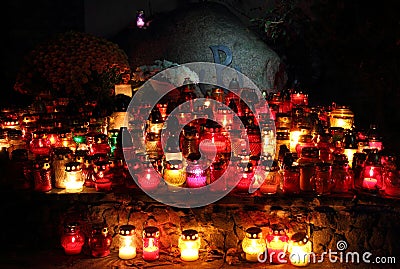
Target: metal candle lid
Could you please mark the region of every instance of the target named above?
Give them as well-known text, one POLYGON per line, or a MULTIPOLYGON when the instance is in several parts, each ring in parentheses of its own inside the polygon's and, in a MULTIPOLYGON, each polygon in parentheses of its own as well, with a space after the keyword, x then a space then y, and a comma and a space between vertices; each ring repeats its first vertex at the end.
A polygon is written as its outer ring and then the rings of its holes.
POLYGON ((184 240, 189 240, 193 241, 198 239, 199 237, 199 235, 197 231, 193 229, 190 229, 182 231, 181 239, 182 238, 184 240))
POLYGON ((308 235, 304 232, 298 232, 294 234, 293 234, 291 238, 292 241, 302 245, 305 244, 309 241, 309 239, 308 235))
POLYGON ((81 171, 82 167, 81 169, 81 163, 79 162, 69 162, 65 164, 65 171, 68 172, 76 172, 81 171))
POLYGON ((148 226, 144 228, 143 233, 143 237, 146 238, 157 238, 161 235, 160 234, 159 228, 158 228, 154 226, 148 226))
POLYGON ((119 233, 120 235, 127 236, 133 235, 135 231, 135 226, 133 225, 122 225, 121 227, 120 225, 119 233))
POLYGON ((262 237, 262 232, 261 228, 257 227, 251 227, 247 229, 246 230, 246 237, 252 239, 261 239, 262 237))

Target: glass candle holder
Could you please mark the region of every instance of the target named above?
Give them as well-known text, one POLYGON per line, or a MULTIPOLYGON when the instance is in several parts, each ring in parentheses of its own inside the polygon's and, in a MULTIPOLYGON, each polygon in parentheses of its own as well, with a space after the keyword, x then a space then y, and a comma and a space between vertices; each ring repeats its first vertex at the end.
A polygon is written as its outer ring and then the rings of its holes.
POLYGON ((301 191, 306 192, 311 192, 315 189, 311 180, 315 172, 315 165, 320 162, 319 156, 319 152, 318 148, 313 146, 314 147, 306 147, 302 148, 301 156, 298 160, 298 162, 300 169, 300 187, 301 191))
POLYGON ((292 118, 290 114, 286 113, 277 113, 275 116, 275 125, 277 129, 285 128, 290 129, 292 126, 292 118))
POLYGON ((235 188, 235 191, 239 192, 244 193, 248 192, 253 183, 254 173, 253 166, 251 162, 245 163, 242 162, 238 164, 238 174, 241 178, 235 188))
POLYGON ((146 161, 142 163, 142 170, 140 174, 137 174, 139 186, 144 190, 147 191, 153 191, 157 189, 159 185, 160 181, 160 176, 154 168, 152 163, 150 161, 146 161))
POLYGON ((300 171, 299 166, 292 165, 290 166, 285 166, 283 173, 283 177, 282 184, 281 188, 284 193, 289 194, 296 194, 300 192, 300 171))
POLYGON ((286 233, 287 228, 281 224, 272 224, 266 237, 267 250, 268 256, 268 261, 273 264, 280 264, 286 262, 285 257, 288 245, 288 240, 289 238, 286 233))
POLYGON ((297 156, 301 156, 302 150, 303 148, 308 147, 315 147, 315 143, 313 142, 312 137, 311 135, 300 135, 299 138, 299 140, 295 148, 296 152, 299 155, 297 156))
POLYGON ((165 166, 163 177, 166 183, 171 191, 175 191, 182 187, 185 182, 186 182, 186 173, 183 167, 182 161, 176 160, 166 161, 166 168, 165 166))
POLYGON ((160 232, 158 228, 154 226, 148 226, 144 228, 143 233, 143 252, 142 256, 144 260, 149 261, 153 261, 159 259, 159 248, 160 232))
POLYGON ((308 94, 307 94, 300 92, 294 92, 290 94, 290 99, 292 106, 308 106, 308 94))
POLYGON ((65 164, 71 161, 72 155, 72 150, 66 147, 58 147, 53 149, 52 154, 52 166, 54 171, 54 175, 55 187, 58 188, 65 188, 65 178, 66 180, 65 173, 65 164))
POLYGON ((42 155, 46 156, 50 155, 51 148, 51 144, 47 137, 47 134, 43 132, 38 131, 33 133, 32 140, 30 141, 29 148, 31 152, 35 155, 42 155))
POLYGON ((97 192, 98 191, 106 191, 104 192, 110 191, 112 186, 112 182, 110 178, 109 177, 110 165, 109 161, 96 161, 94 164, 95 181, 94 184, 97 192))
POLYGON ((91 255, 94 257, 104 257, 109 255, 110 253, 110 249, 112 241, 112 237, 109 233, 107 225, 103 224, 95 224, 92 226, 92 230, 91 235, 88 241, 89 246, 91 250, 91 255))
POLYGON ((390 197, 400 197, 400 174, 399 170, 391 170, 384 174, 384 194, 390 197))
POLYGON ((85 240, 84 234, 81 232, 79 223, 75 222, 69 222, 64 225, 64 231, 62 236, 61 237, 61 244, 64 249, 65 254, 70 255, 76 255, 81 253, 85 240))
MULTIPOLYGON (((277 129, 276 138, 276 148, 275 152, 278 153, 281 147, 282 146, 286 146, 287 149, 290 149, 290 136, 289 129, 285 128, 286 129, 277 129)), ((278 157, 276 153, 275 158, 276 160, 278 157)))
POLYGON ((50 162, 45 160, 46 161, 36 161, 34 164, 33 170, 32 174, 33 174, 34 187, 34 191, 42 192, 46 192, 52 190, 52 184, 51 169, 50 162))
POLYGON ((261 193, 266 194, 274 194, 277 192, 280 182, 280 178, 279 169, 277 161, 273 161, 272 164, 263 165, 263 170, 261 175, 263 175, 263 180, 264 180, 259 189, 261 193))
POLYGON ((203 165, 196 160, 191 160, 188 164, 186 168, 186 183, 187 187, 192 188, 198 188, 203 187, 207 185, 207 170, 203 168, 203 165))
POLYGON ((199 148, 198 150, 199 144, 199 133, 196 128, 197 127, 186 125, 183 129, 183 136, 181 141, 182 155, 186 157, 190 155, 188 154, 195 154, 199 153, 199 148))
POLYGON ((94 142, 91 144, 90 149, 90 153, 91 155, 100 154, 109 155, 110 153, 111 148, 109 144, 108 145, 108 140, 107 135, 103 134, 97 134, 94 138, 94 142))
POLYGON ((332 177, 333 185, 332 192, 335 193, 346 193, 353 189, 354 187, 354 177, 353 172, 349 166, 347 161, 334 161, 332 169, 332 177))
POLYGON ((247 127, 247 132, 249 143, 250 150, 250 154, 253 156, 260 156, 261 154, 261 135, 260 130, 258 126, 247 127))
POLYGON ((180 250, 180 256, 183 261, 194 261, 199 259, 199 251, 201 243, 200 240, 199 235, 197 231, 192 229, 188 229, 183 231, 181 236, 179 239, 178 246, 180 250))
POLYGON ((135 226, 131 225, 121 225, 119 231, 119 248, 118 255, 120 259, 132 259, 136 257, 136 253, 135 234, 135 226))
POLYGON ((337 106, 330 114, 330 126, 333 127, 340 127, 344 129, 350 129, 353 127, 354 123, 354 114, 350 109, 348 106, 337 106))
POLYGON ((262 230, 258 227, 251 227, 245 230, 245 237, 242 242, 242 248, 245 254, 245 257, 247 261, 254 262, 258 262, 261 255, 265 253, 266 247, 266 243, 264 237, 263 239, 262 230))
POLYGON ((111 155, 114 155, 114 153, 117 147, 117 143, 119 131, 119 129, 112 129, 108 131, 108 143, 110 147, 110 151, 111 155))
POLYGON ((148 155, 150 159, 155 159, 159 158, 162 154, 161 135, 158 133, 156 133, 150 132, 146 134, 146 138, 145 142, 146 152, 148 155))
POLYGON ((330 194, 331 190, 333 186, 332 172, 332 168, 331 164, 327 163, 317 163, 315 167, 315 175, 313 175, 311 181, 314 186, 316 194, 319 195, 323 195, 330 194))
POLYGON ((382 170, 380 165, 374 164, 366 164, 363 170, 362 175, 362 186, 361 184, 362 189, 367 191, 376 192, 383 188, 382 175, 382 170))
POLYGON ((310 262, 310 254, 312 251, 312 244, 308 237, 306 233, 302 232, 299 232, 292 235, 290 240, 289 241, 288 250, 290 263, 295 266, 307 266, 310 262))
POLYGON ((73 193, 81 192, 83 190, 83 186, 85 181, 83 177, 82 176, 82 170, 81 163, 77 162, 69 162, 65 164, 65 188, 66 192, 73 193))
POLYGON ((225 162, 221 160, 215 162, 213 162, 210 167, 210 171, 209 180, 208 184, 212 184, 210 187, 210 191, 217 192, 225 191, 227 188, 227 182, 226 177, 222 178, 222 176, 226 170, 225 169, 225 162))

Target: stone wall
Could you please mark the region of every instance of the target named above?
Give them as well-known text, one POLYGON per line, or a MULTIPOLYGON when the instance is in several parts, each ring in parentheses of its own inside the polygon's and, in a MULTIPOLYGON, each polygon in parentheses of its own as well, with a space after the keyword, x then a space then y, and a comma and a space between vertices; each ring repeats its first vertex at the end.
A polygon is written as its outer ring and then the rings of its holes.
MULTIPOLYGON (((304 231, 309 234, 313 244, 313 250, 317 255, 329 250, 336 251, 337 241, 344 240, 347 244, 347 251, 370 252, 375 256, 396 256, 400 253, 399 236, 396 230, 400 219, 400 201, 373 197, 304 197, 270 196, 230 195, 215 203, 201 208, 186 209, 172 208, 155 201, 135 190, 134 193, 118 192, 106 194, 98 193, 63 194, 53 193, 40 194, 34 193, 14 195, 15 202, 3 202, 5 215, 14 216, 2 229, 3 242, 8 239, 8 246, 49 249, 62 251, 59 243, 63 222, 71 220, 79 221, 88 236, 91 222, 106 221, 113 238, 112 251, 117 252, 117 242, 116 237, 119 226, 129 223, 135 225, 138 237, 145 225, 157 225, 161 231, 161 239, 162 261, 174 263, 179 261, 178 239, 183 229, 195 228, 199 232, 201 239, 200 261, 207 262, 216 261, 239 266, 246 264, 242 255, 241 244, 246 228, 257 225, 266 233, 270 224, 281 223, 286 225, 289 236, 298 231, 304 231), (20 234, 19 231, 31 231, 20 234), (10 232, 13 236, 9 237, 10 232)), ((139 254, 141 249, 141 240, 137 239, 139 254)), ((87 247, 85 253, 89 255, 87 247)))

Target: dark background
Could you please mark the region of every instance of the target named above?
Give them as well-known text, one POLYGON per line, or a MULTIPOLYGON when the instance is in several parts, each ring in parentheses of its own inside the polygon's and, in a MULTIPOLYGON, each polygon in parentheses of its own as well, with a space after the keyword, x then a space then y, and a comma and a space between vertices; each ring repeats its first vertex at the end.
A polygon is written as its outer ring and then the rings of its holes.
MULTIPOLYGON (((313 0, 294 2, 296 8, 285 17, 286 35, 273 41, 269 39, 265 32, 251 23, 251 19, 263 17, 269 9, 279 6, 280 1, 248 1, 227 0, 217 1, 226 5, 250 28, 259 33, 261 38, 279 54, 285 63, 289 79, 287 87, 295 86, 309 92, 311 104, 328 104, 334 102, 344 105, 350 105, 356 116, 356 127, 367 128, 370 123, 377 123, 386 141, 385 147, 399 150, 398 142, 400 118, 400 64, 400 20, 398 14, 400 7, 399 1, 390 1, 374 2, 357 0, 353 1, 313 0)), ((164 1, 160 0, 134 1, 110 1, 78 0, 64 1, 58 0, 48 1, 42 0, 36 1, 17 0, 6 2, 4 12, 8 17, 5 32, 6 36, 2 53, 2 67, 1 71, 2 91, 1 106, 7 106, 11 104, 29 104, 30 100, 13 92, 13 86, 16 74, 23 61, 23 57, 36 45, 57 33, 73 30, 86 31, 112 40, 125 29, 132 26, 138 9, 144 9, 147 15, 155 17, 159 14, 196 1, 164 1)))

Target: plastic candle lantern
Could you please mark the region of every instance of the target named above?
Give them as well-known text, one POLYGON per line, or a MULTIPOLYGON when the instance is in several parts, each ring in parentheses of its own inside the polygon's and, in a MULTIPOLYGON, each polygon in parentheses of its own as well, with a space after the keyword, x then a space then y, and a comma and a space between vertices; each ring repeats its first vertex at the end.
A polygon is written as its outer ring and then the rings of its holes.
POLYGON ((209 184, 213 184, 210 187, 210 191, 220 192, 221 191, 225 191, 227 188, 227 182, 226 180, 227 176, 223 177, 225 178, 220 177, 224 174, 225 170, 225 162, 221 160, 214 162, 210 165, 210 169, 209 184))
POLYGON ((181 141, 182 154, 186 157, 190 154, 194 153, 198 153, 199 141, 199 134, 196 128, 197 127, 186 125, 183 129, 183 137, 181 141))
POLYGON ((112 236, 109 234, 107 225, 102 223, 100 224, 95 224, 92 226, 92 230, 91 235, 88 241, 89 246, 91 250, 91 253, 93 257, 104 257, 109 255, 110 253, 110 249, 112 241, 112 236))
POLYGON ((135 234, 135 226, 131 225, 121 225, 119 231, 119 258, 124 259, 132 259, 136 257, 136 253, 135 234))
POLYGON ((353 172, 350 168, 347 160, 336 160, 333 162, 332 175, 333 187, 332 192, 337 193, 345 193, 352 189, 353 189, 354 180, 353 176, 353 172))
POLYGON ((166 162, 166 168, 165 166, 163 177, 170 190, 174 191, 175 190, 176 190, 183 185, 186 181, 186 172, 184 171, 182 161, 178 160, 172 160, 166 162))
POLYGON ((38 132, 34 132, 33 135, 32 139, 30 143, 30 150, 33 154, 38 155, 50 155, 51 146, 50 142, 47 137, 47 134, 43 132, 37 131, 38 132))
POLYGON ((66 255, 73 255, 80 254, 85 241, 85 238, 83 234, 80 230, 80 226, 79 223, 73 222, 69 223, 64 224, 64 232, 61 238, 61 244, 64 249, 66 255))
POLYGON ((162 154, 161 135, 158 133, 148 132, 146 135, 145 145, 146 149, 146 153, 147 153, 150 159, 156 159, 162 154))
POLYGON ((158 228, 154 226, 148 226, 144 228, 143 233, 143 252, 142 256, 144 260, 149 261, 153 261, 159 259, 159 242, 160 232, 158 228))
POLYGON ((194 156, 193 154, 188 157, 189 160, 186 169, 186 181, 187 187, 192 188, 199 188, 207 185, 207 170, 203 168, 204 165, 199 161, 200 155, 196 155, 194 156))
POLYGON ((199 258, 200 240, 199 235, 197 231, 192 229, 188 229, 183 231, 181 236, 179 239, 178 247, 179 247, 181 255, 180 256, 183 261, 194 261, 198 259, 199 258))
POLYGON ((337 108, 330 112, 330 126, 333 127, 340 127, 344 129, 350 129, 353 127, 354 123, 354 114, 350 109, 348 106, 338 106, 337 108))
POLYGON ((261 184, 260 188, 260 192, 264 194, 274 194, 276 193, 280 183, 280 180, 279 169, 277 161, 273 161, 268 159, 263 161, 262 166, 264 170, 262 172, 264 182, 261 184))
POLYGON ((72 154, 72 150, 66 147, 58 147, 53 149, 52 158, 52 166, 54 171, 55 187, 58 188, 65 188, 65 164, 71 160, 72 154))
POLYGON ((284 193, 292 194, 296 194, 300 192, 300 171, 299 166, 295 165, 290 165, 284 167, 282 184, 281 188, 284 193))
POLYGON ((315 165, 320 162, 319 155, 319 151, 317 147, 304 147, 301 152, 301 156, 298 160, 298 162, 300 169, 300 187, 301 191, 303 191, 308 192, 313 191, 313 184, 311 180, 316 170, 315 165))
POLYGON ((387 195, 391 197, 399 197, 400 195, 400 174, 399 170, 391 170, 384 174, 384 191, 385 195, 387 195))
POLYGON ((49 160, 46 159, 42 161, 39 160, 34 163, 33 174, 34 186, 34 190, 40 192, 46 192, 51 190, 52 188, 52 180, 51 173, 50 164, 49 160))
POLYGON ((103 134, 97 134, 94 138, 94 142, 91 144, 90 149, 90 154, 92 155, 99 154, 103 154, 107 155, 110 154, 110 150, 111 150, 109 143, 108 145, 107 135, 103 134))
POLYGON ((112 183, 109 177, 110 163, 107 161, 96 161, 94 164, 95 179, 95 183, 94 184, 97 192, 98 191, 110 191, 111 189, 112 183))
POLYGON ((308 106, 308 94, 307 94, 300 92, 294 92, 290 94, 290 100, 292 105, 295 106, 308 106))
POLYGON ((271 263, 278 264, 286 262, 286 260, 284 260, 285 254, 287 250, 288 240, 289 239, 286 233, 286 228, 284 225, 278 224, 274 224, 270 227, 268 235, 266 236, 266 240, 268 257, 268 261, 271 263))
POLYGON ((204 126, 203 132, 201 136, 202 141, 201 146, 201 151, 207 156, 212 156, 216 148, 216 154, 219 155, 228 152, 230 153, 230 144, 228 138, 222 134, 222 127, 217 123, 211 120, 207 120, 206 124, 204 126), (209 141, 203 141, 207 139, 209 141))
POLYGON ((332 169, 332 167, 330 163, 317 163, 315 167, 315 173, 311 180, 314 186, 316 194, 319 195, 323 195, 330 194, 331 190, 333 186, 332 169))
POLYGON ((383 145, 382 140, 379 134, 376 124, 371 124, 369 129, 367 133, 368 145, 370 149, 374 149, 381 150, 383 149, 383 145))
POLYGON ((144 161, 142 164, 142 169, 141 173, 137 174, 139 184, 142 189, 147 191, 151 191, 156 190, 160 182, 160 176, 154 168, 152 163, 149 161, 144 161))
POLYGON ((258 126, 247 127, 247 133, 249 141, 250 152, 252 156, 260 156, 261 152, 261 135, 260 130, 258 126))
POLYGON ((302 232, 299 232, 292 235, 290 240, 289 241, 288 250, 290 263, 295 266, 307 266, 310 262, 310 254, 312 250, 312 244, 308 237, 306 233, 302 232))
POLYGON ((69 162, 65 164, 65 173, 66 171, 65 178, 65 186, 66 192, 72 193, 81 192, 83 189, 84 182, 85 182, 83 177, 82 176, 82 170, 81 163, 77 162, 69 162))
POLYGON ((272 156, 273 156, 278 152, 275 152, 276 148, 275 141, 275 134, 274 130, 270 127, 269 126, 267 127, 263 127, 261 132, 262 154, 265 155, 265 154, 269 154, 272 156))
POLYGON ((248 191, 251 185, 252 187, 254 174, 253 168, 254 168, 251 162, 246 163, 241 161, 238 165, 238 174, 241 178, 237 185, 236 184, 235 190, 239 192, 248 192, 248 191))
POLYGON ((262 231, 260 228, 256 227, 251 227, 247 229, 245 233, 246 233, 245 237, 242 242, 242 248, 245 253, 245 257, 247 261, 253 262, 257 262, 259 261, 259 257, 264 253, 265 253, 266 247, 266 243, 262 235, 262 231))

